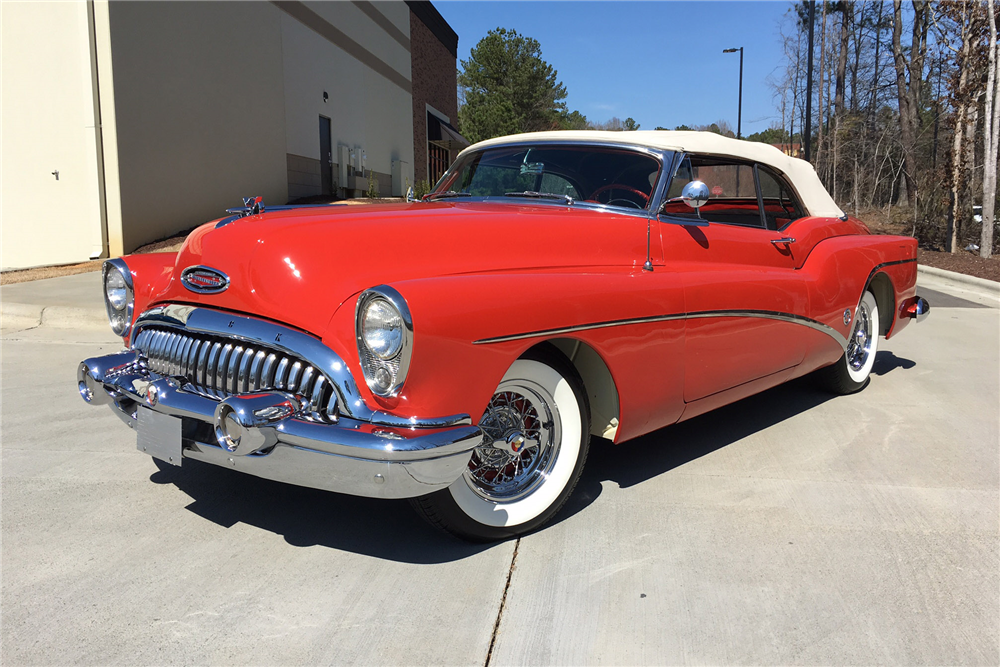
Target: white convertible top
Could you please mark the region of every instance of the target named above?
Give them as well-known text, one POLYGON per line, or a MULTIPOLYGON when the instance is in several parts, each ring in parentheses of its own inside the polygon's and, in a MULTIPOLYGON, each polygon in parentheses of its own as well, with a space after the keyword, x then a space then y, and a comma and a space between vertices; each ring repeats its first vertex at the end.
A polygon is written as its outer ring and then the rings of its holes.
POLYGON ((710 132, 688 131, 611 131, 558 131, 527 133, 501 137, 480 142, 466 148, 461 154, 491 146, 515 143, 528 143, 542 141, 590 142, 616 144, 627 144, 661 149, 719 156, 729 156, 753 161, 770 166, 787 177, 810 215, 820 217, 841 217, 845 214, 835 203, 819 179, 811 164, 803 160, 785 155, 777 148, 768 144, 732 139, 710 132))

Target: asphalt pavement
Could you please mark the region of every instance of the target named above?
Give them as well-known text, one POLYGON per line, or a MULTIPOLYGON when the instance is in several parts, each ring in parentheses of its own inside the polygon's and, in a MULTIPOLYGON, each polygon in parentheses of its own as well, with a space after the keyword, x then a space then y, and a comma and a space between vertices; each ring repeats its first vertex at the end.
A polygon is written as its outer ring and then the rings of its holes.
POLYGON ((120 348, 120 340, 94 323, 104 317, 97 274, 82 275, 3 287, 2 380, 0 663, 7 665, 94 664, 623 664, 999 664, 1000 658, 1000 302, 994 291, 921 273, 919 291, 933 306, 929 318, 881 345, 870 386, 856 395, 832 398, 800 380, 623 445, 595 442, 582 482, 558 521, 535 534, 493 545, 467 545, 427 527, 403 501, 378 501, 292 487, 187 460, 182 468, 163 472, 136 450, 134 435, 105 407, 86 406, 75 391, 76 362, 120 348))

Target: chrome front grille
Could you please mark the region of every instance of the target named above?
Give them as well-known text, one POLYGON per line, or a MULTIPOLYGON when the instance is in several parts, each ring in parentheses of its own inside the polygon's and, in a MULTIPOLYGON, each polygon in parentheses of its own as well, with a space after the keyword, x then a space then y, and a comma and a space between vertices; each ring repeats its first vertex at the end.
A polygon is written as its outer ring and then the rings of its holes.
POLYGON ((335 420, 337 416, 337 395, 331 383, 317 368, 298 358, 282 351, 254 343, 205 334, 152 327, 143 329, 136 337, 135 346, 146 357, 149 370, 159 374, 183 377, 195 391, 220 400, 230 395, 272 390, 286 391, 301 397, 304 402, 303 413, 316 419, 335 420))

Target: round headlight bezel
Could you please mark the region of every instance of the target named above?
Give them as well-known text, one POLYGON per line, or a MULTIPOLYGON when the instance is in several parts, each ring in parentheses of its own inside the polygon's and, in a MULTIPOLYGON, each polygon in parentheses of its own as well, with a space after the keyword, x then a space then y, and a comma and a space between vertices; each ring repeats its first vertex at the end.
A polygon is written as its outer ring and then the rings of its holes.
POLYGON ((384 284, 365 291, 358 298, 355 315, 356 337, 360 363, 366 384, 375 396, 392 398, 398 394, 406 378, 412 353, 413 339, 413 324, 406 301, 398 291, 384 284), (382 318, 389 321, 397 320, 398 327, 388 327, 389 330, 397 330, 399 334, 387 336, 396 340, 387 346, 380 346, 376 332, 369 329, 374 319, 373 308, 382 308, 382 318))
POLYGON ((126 338, 130 334, 134 305, 134 288, 130 270, 122 259, 112 259, 104 262, 102 269, 102 277, 103 293, 108 317, 111 328, 116 335, 126 338), (123 300, 119 305, 114 304, 115 300, 109 292, 113 290, 123 290, 123 300), (110 286, 109 281, 121 282, 121 285, 110 286))

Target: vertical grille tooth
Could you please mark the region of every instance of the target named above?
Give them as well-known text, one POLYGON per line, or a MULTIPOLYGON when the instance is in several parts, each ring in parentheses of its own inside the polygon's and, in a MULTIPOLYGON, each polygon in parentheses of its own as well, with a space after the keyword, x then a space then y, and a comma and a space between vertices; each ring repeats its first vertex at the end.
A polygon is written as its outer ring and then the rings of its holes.
POLYGON ((251 348, 247 348, 243 354, 239 365, 239 369, 237 389, 237 393, 245 393, 251 390, 251 386, 249 381, 250 369, 256 351, 251 348))
POLYGON ((192 383, 196 382, 197 363, 199 350, 202 346, 202 341, 192 338, 193 342, 190 348, 186 362, 187 369, 185 375, 192 383))
POLYGON ((150 338, 148 356, 150 369, 156 372, 161 372, 160 361, 162 357, 162 343, 166 334, 156 330, 150 338))
POLYGON ((213 388, 224 395, 226 391, 227 368, 228 368, 229 357, 232 352, 234 346, 230 343, 226 343, 220 351, 213 388))
POLYGON ((167 341, 167 332, 158 332, 151 344, 151 347, 155 356, 155 364, 154 369, 158 372, 164 372, 163 361, 163 353, 166 341, 167 341))
POLYGON ((168 375, 177 375, 177 350, 182 340, 177 334, 170 333, 166 347, 165 354, 165 362, 166 366, 165 371, 168 375))
POLYGON ((277 389, 284 389, 289 367, 289 358, 282 356, 278 365, 273 386, 277 389))
POLYGON ((214 343, 211 347, 205 370, 204 386, 209 392, 214 393, 215 383, 215 375, 220 353, 223 346, 219 343, 214 343))
POLYGON ((205 341, 200 350, 197 363, 195 377, 195 384, 204 388, 206 385, 206 371, 208 363, 209 353, 211 349, 212 345, 210 341, 205 341))
POLYGON ((177 365, 178 367, 178 375, 186 377, 188 376, 188 356, 195 339, 185 336, 182 339, 182 343, 179 349, 177 365))
POLYGON ((326 383, 326 378, 320 374, 316 380, 309 401, 309 406, 311 411, 318 411, 322 409, 322 398, 326 383))
POLYGON ((311 365, 307 365, 304 370, 298 388, 298 393, 304 396, 308 397, 312 389, 312 383, 315 378, 315 370, 311 365))
POLYGON ((229 359, 226 382, 223 386, 223 390, 231 394, 239 393, 239 375, 244 349, 242 346, 236 346, 232 351, 229 359))
POLYGON ((269 389, 274 387, 274 375, 277 364, 277 354, 271 353, 265 359, 261 373, 260 388, 263 389, 269 389))
POLYGON ((331 390, 330 393, 325 410, 326 415, 331 418, 336 418, 337 414, 337 396, 336 392, 331 390))
POLYGON ((261 350, 256 353, 253 359, 250 370, 249 384, 256 390, 262 388, 261 377, 261 371, 264 360, 267 356, 267 351, 261 350))
POLYGON ((286 384, 287 391, 295 392, 297 388, 302 370, 302 366, 301 362, 296 361, 291 366, 286 384))

